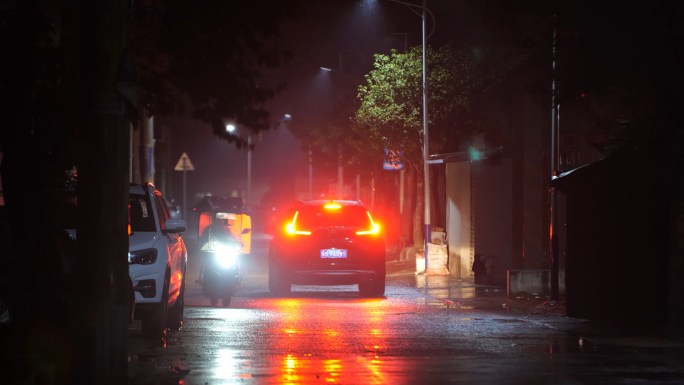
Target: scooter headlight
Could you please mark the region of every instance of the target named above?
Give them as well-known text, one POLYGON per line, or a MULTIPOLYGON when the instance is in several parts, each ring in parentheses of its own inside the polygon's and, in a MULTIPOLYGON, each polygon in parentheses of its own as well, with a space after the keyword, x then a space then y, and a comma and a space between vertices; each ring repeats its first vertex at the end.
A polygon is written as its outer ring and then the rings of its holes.
POLYGON ((213 246, 211 251, 214 255, 215 260, 221 267, 226 268, 230 268, 236 265, 238 261, 239 253, 239 248, 234 245, 229 245, 222 243, 216 242, 213 246))

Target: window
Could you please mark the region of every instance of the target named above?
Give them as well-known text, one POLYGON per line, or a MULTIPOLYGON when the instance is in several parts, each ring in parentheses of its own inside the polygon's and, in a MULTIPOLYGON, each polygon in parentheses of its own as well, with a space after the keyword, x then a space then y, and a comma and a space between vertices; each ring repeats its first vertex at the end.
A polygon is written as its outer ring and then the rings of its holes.
POLYGON ((130 220, 131 232, 141 231, 142 232, 151 232, 156 231, 154 216, 150 200, 144 195, 137 195, 131 194, 129 197, 129 204, 130 220))
POLYGON ((162 200, 164 199, 159 193, 155 191, 155 203, 157 207, 157 211, 159 215, 159 223, 161 231, 166 231, 166 220, 170 219, 170 215, 167 204, 162 200))
POLYGON ((365 228, 370 226, 370 220, 365 209, 359 206, 343 206, 338 209, 328 210, 321 206, 305 206, 300 208, 297 220, 297 227, 302 228, 325 227, 337 227, 341 226, 359 228, 365 228))

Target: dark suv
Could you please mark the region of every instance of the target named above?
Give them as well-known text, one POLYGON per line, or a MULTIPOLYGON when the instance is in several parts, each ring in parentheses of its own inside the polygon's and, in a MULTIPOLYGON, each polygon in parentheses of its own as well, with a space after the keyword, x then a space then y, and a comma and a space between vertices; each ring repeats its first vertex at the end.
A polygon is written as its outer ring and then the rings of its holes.
POLYGON ((385 291, 385 244, 378 225, 374 222, 370 213, 359 201, 315 201, 299 202, 293 206, 283 227, 275 232, 269 251, 269 290, 276 295, 289 293, 292 284, 313 285, 344 285, 358 284, 360 295, 378 297, 383 296, 385 291))

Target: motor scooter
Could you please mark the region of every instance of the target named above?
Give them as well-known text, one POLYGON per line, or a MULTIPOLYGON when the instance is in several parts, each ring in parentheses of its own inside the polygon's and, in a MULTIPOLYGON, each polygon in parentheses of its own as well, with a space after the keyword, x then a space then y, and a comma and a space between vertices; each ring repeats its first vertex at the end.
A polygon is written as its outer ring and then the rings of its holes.
POLYGON ((223 307, 229 307, 232 298, 239 288, 242 279, 242 275, 240 267, 240 254, 241 242, 236 238, 222 226, 218 225, 212 225, 206 231, 206 236, 201 244, 200 251, 203 262, 200 283, 203 288, 203 292, 204 296, 208 297, 212 306, 216 306, 220 298, 223 307))
POLYGON ((242 258, 250 255, 251 245, 251 217, 244 212, 244 207, 240 198, 230 198, 219 196, 205 196, 193 210, 197 213, 198 244, 203 266, 201 270, 200 277, 204 295, 209 297, 212 306, 217 306, 219 298, 225 307, 229 306, 231 299, 238 290, 242 277, 240 263, 242 258))

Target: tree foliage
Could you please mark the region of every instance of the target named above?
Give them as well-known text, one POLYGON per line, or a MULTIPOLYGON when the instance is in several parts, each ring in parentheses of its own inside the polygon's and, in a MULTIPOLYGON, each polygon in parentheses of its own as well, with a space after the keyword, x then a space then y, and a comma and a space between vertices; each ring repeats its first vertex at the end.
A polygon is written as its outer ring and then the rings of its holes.
MULTIPOLYGON (((422 47, 415 47, 405 54, 392 50, 389 55, 375 54, 374 69, 364 77, 366 82, 358 88, 359 107, 354 117, 353 133, 360 153, 372 154, 377 157, 383 157, 385 149, 400 150, 405 164, 412 166, 410 175, 416 175, 415 202, 413 216, 413 242, 416 247, 421 248, 423 236, 420 225, 423 212, 422 150, 423 140, 422 47)), ((480 57, 473 54, 477 51, 468 51, 448 45, 435 50, 428 47, 427 54, 428 111, 430 153, 451 152, 461 150, 481 128, 474 104, 484 94, 489 76, 480 57)))
POLYGON ((225 132, 225 119, 232 119, 256 132, 270 128, 270 119, 264 105, 282 85, 266 85, 261 78, 261 69, 279 65, 289 57, 289 53, 277 44, 278 21, 293 12, 294 1, 229 1, 214 0, 198 2, 186 0, 156 1, 149 0, 137 3, 130 22, 130 51, 135 70, 140 98, 139 103, 165 115, 190 113, 194 118, 211 126, 214 134, 238 145, 245 145, 240 139, 225 132))
POLYGON ((223 133, 223 118, 232 117, 255 130, 268 128, 268 115, 262 105, 273 93, 273 87, 260 83, 259 68, 279 63, 285 53, 274 43, 276 21, 288 8, 289 1, 239 2, 144 1, 129 2, 68 0, 63 2, 9 1, 0 6, 0 40, 4 59, 0 63, 0 110, 4 118, 0 145, 3 203, 0 212, 12 232, 2 234, 0 293, 11 287, 13 327, 17 326, 17 346, 8 347, 1 359, 18 368, 26 368, 24 360, 56 360, 36 365, 53 367, 59 383, 70 383, 76 372, 82 383, 125 383, 127 315, 130 287, 127 262, 126 211, 128 183, 128 128, 121 96, 130 102, 128 106, 166 113, 183 113, 187 104, 193 116, 211 125, 217 133, 223 133), (67 238, 59 211, 74 165, 78 170, 77 241, 67 238), (39 346, 26 343, 24 332, 44 323, 73 348, 65 350, 52 339, 39 346), (44 352, 57 352, 61 357, 43 356, 44 352), (24 272, 20 278, 11 274, 17 271, 24 272))
MULTIPOLYGON (((422 51, 420 47, 415 47, 405 54, 394 51, 387 55, 375 55, 374 69, 366 75, 366 83, 358 88, 358 98, 361 104, 355 115, 355 132, 365 139, 364 151, 382 154, 385 148, 402 149, 408 162, 414 165, 421 165, 423 132, 422 113, 422 51)), ((484 73, 471 53, 448 45, 436 50, 429 48, 427 53, 428 69, 428 110, 430 145, 432 153, 457 150, 480 128, 471 103, 482 92, 485 81, 484 73)))

